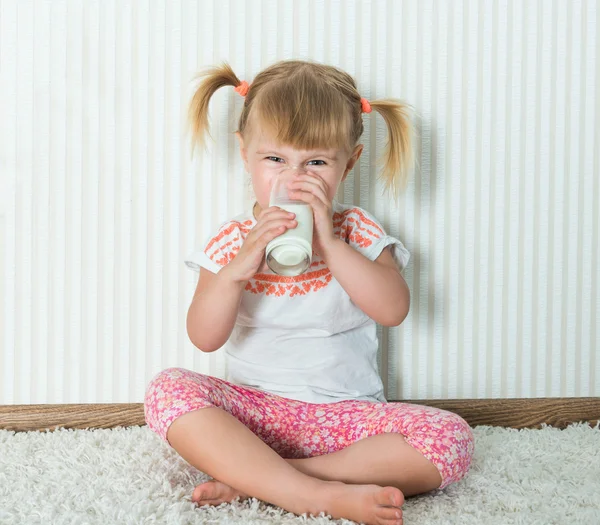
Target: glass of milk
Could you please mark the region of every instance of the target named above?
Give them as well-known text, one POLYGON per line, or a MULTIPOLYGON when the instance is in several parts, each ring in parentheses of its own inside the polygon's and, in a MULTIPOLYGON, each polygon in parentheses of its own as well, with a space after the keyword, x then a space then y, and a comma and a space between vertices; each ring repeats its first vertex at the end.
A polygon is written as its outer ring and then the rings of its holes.
POLYGON ((310 267, 312 260, 313 218, 313 212, 311 206, 307 203, 290 198, 288 192, 288 184, 294 180, 295 170, 283 170, 275 177, 270 196, 270 206, 277 206, 284 210, 295 214, 296 228, 288 229, 282 234, 268 243, 266 250, 266 261, 268 266, 274 273, 284 276, 296 276, 302 274, 310 267))

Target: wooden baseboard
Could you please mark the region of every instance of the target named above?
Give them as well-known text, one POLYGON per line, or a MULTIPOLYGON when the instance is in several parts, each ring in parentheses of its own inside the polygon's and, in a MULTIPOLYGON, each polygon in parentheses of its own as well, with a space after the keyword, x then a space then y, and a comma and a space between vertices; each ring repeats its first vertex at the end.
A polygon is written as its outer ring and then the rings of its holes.
MULTIPOLYGON (((496 399, 424 400, 390 401, 426 405, 456 413, 468 422, 471 427, 482 425, 522 428, 539 428, 542 423, 559 428, 563 428, 574 422, 583 421, 595 426, 600 420, 600 397, 581 398, 542 398, 496 399)), ((142 403, 126 404, 0 405, 0 429, 16 431, 31 431, 54 430, 58 428, 88 429, 139 426, 146 425, 142 403)))

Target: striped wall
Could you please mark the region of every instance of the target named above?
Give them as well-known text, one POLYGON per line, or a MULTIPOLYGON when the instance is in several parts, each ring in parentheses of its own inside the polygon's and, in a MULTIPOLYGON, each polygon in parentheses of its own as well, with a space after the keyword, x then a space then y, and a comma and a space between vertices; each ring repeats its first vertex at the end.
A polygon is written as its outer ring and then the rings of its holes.
POLYGON ((372 211, 413 254, 405 275, 412 293, 411 313, 400 327, 381 331, 380 367, 388 399, 587 396, 600 396, 600 245, 600 121, 599 2, 591 0, 322 1, 0 0, 0 404, 34 403, 141 402, 148 379, 165 367, 180 366, 222 377, 226 371, 222 353, 202 354, 186 339, 185 318, 197 276, 183 265, 183 258, 215 228, 250 202, 251 193, 233 136, 243 99, 230 88, 219 90, 210 106, 214 140, 205 156, 191 159, 182 131, 191 78, 198 69, 227 59, 241 78, 248 80, 279 58, 310 58, 343 67, 356 78, 361 94, 370 99, 396 96, 414 105, 419 135, 415 143, 420 164, 398 204, 383 196, 373 166, 385 143, 385 127, 375 112, 365 116, 364 152, 338 197, 372 211))

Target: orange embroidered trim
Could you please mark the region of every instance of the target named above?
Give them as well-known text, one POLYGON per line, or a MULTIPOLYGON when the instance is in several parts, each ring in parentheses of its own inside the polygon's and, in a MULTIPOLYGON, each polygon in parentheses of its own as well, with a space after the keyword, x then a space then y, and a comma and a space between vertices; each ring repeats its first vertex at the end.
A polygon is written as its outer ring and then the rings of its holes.
POLYGON ((240 236, 238 235, 228 242, 222 246, 216 248, 214 252, 210 255, 206 252, 205 252, 213 262, 216 256, 220 255, 220 252, 225 253, 227 248, 232 247, 231 249, 236 249, 236 253, 240 248, 239 244, 234 246, 235 242, 236 243, 240 240, 240 236))
POLYGON ((211 257, 211 260, 222 267, 223 267, 233 260, 239 251, 240 249, 239 247, 235 247, 229 252, 224 253, 222 257, 217 259, 211 257))
POLYGON ((258 280, 272 283, 296 283, 318 278, 322 277, 328 273, 329 273, 329 268, 325 268, 320 270, 306 273, 293 277, 287 277, 273 274, 265 274, 261 273, 255 275, 254 279, 258 281, 258 280))
POLYGON ((238 222, 233 222, 227 227, 222 229, 209 243, 205 249, 205 254, 211 249, 214 244, 218 242, 224 237, 231 234, 234 230, 239 229, 241 233, 246 234, 250 231, 249 225, 250 226, 252 225, 252 221, 248 220, 242 223, 238 222))
MULTIPOLYGON (((333 277, 323 260, 319 258, 313 261, 310 267, 311 271, 296 277, 288 277, 262 273, 257 275, 247 283, 245 290, 254 294, 265 294, 269 296, 301 296, 324 288, 332 281, 333 277)), ((334 233, 343 240, 364 248, 371 246, 374 240, 381 238, 385 233, 379 225, 369 218, 358 208, 353 208, 333 215, 333 221, 334 233)), ((225 226, 209 243, 205 250, 206 255, 214 262, 222 267, 234 259, 253 224, 252 220, 241 222, 233 222, 225 226), (221 246, 214 246, 219 242, 226 236, 233 234, 236 230, 240 230, 238 234, 221 246), (213 246, 215 251, 210 253, 213 246)))
POLYGON ((370 226, 371 226, 379 231, 381 235, 385 234, 381 227, 376 223, 367 217, 360 211, 356 209, 354 209, 355 213, 360 217, 362 222, 370 226))
POLYGON ((217 235, 211 239, 204 252, 212 261, 221 266, 224 266, 234 258, 239 251, 241 247, 240 239, 245 239, 251 228, 252 224, 252 220, 247 220, 242 223, 236 221, 221 229, 217 235), (212 247, 226 236, 231 235, 235 230, 239 230, 239 234, 222 246, 216 246, 213 253, 209 253, 212 247), (227 251, 228 247, 232 251, 227 251))
MULTIPOLYGON (((348 210, 341 213, 335 213, 333 217, 334 228, 343 226, 344 221, 356 223, 359 228, 368 231, 365 227, 360 226, 361 222, 377 230, 383 236, 385 233, 378 224, 372 221, 372 220, 365 216, 363 212, 356 208, 348 210), (357 215, 361 221, 358 221, 349 215, 357 215)), ((369 231, 370 234, 377 238, 380 236, 369 231)))
POLYGON ((291 297, 305 295, 310 292, 317 291, 327 286, 331 281, 333 277, 329 269, 325 269, 319 272, 312 272, 304 276, 323 273, 322 279, 321 277, 310 280, 299 281, 299 284, 280 284, 282 281, 272 281, 271 278, 284 279, 298 279, 298 277, 283 277, 275 275, 258 274, 257 277, 267 277, 268 279, 264 281, 256 279, 249 280, 244 290, 254 294, 260 294, 265 293, 268 297, 273 295, 279 297, 287 295, 291 297))
POLYGON ((373 240, 379 239, 384 233, 380 226, 365 216, 360 210, 353 208, 342 213, 334 214, 334 231, 339 229, 336 233, 340 238, 348 242, 349 241, 363 248, 367 248, 373 244, 373 240), (364 227, 364 223, 376 230, 375 232, 368 228, 364 227))

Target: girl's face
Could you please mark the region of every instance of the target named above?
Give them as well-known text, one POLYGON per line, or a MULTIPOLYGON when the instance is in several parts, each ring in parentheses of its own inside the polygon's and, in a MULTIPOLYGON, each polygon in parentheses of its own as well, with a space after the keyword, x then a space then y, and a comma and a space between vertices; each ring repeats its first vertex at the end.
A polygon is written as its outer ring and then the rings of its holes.
POLYGON ((340 183, 344 180, 362 153, 363 145, 359 143, 351 154, 342 149, 320 149, 312 151, 298 150, 291 147, 275 143, 273 139, 264 133, 260 132, 251 137, 249 143, 245 143, 239 133, 235 133, 240 143, 240 149, 246 171, 251 174, 253 188, 260 208, 256 212, 257 216, 262 209, 268 208, 271 187, 278 173, 287 168, 320 176, 324 181, 327 188, 327 195, 330 201, 334 198, 340 183))

